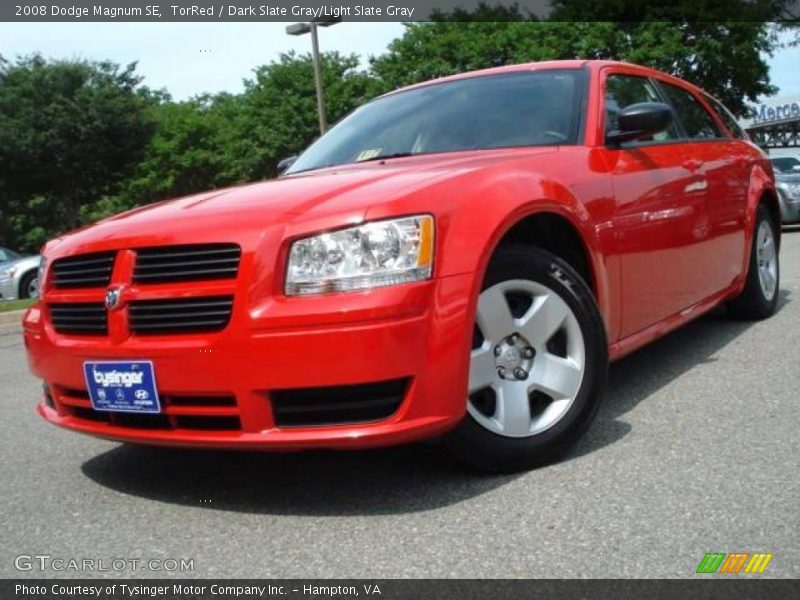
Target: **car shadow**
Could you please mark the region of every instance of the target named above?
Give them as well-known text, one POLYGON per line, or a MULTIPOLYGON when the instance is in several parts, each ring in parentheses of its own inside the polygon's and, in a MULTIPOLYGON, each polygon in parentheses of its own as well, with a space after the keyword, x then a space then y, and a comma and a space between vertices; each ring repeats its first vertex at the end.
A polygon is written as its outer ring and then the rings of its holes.
MULTIPOLYGON (((718 307, 702 317, 649 344, 636 352, 613 363, 610 368, 607 391, 595 421, 587 433, 576 445, 566 459, 573 459, 594 451, 619 439, 630 431, 631 426, 619 418, 689 370, 701 364, 715 361, 714 355, 759 321, 732 320, 724 307, 718 307)), ((777 311, 781 310, 791 300, 789 291, 784 289, 779 291, 777 311)))
MULTIPOLYGON (((121 445, 88 460, 82 466, 82 473, 99 484, 125 494, 176 504, 239 512, 312 516, 382 515, 432 510, 484 494, 509 483, 520 475, 486 476, 468 470, 453 462, 436 442, 365 451, 312 451, 293 453, 265 453, 174 449, 121 445)), ((612 365, 606 397, 596 421, 564 461, 572 461, 618 441, 630 432, 632 426, 618 419, 686 371, 699 364, 715 360, 712 356, 755 323, 729 320, 721 308, 612 365)), ((779 309, 789 301, 787 291, 781 291, 779 309)))

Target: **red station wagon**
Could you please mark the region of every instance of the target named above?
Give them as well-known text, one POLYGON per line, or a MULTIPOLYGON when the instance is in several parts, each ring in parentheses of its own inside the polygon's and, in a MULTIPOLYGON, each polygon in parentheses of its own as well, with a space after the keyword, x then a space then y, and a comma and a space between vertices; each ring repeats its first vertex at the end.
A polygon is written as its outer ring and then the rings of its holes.
POLYGON ((597 61, 559 61, 505 67, 444 78, 392 92, 361 106, 313 144, 276 180, 215 191, 138 208, 48 242, 41 277, 42 298, 24 316, 24 336, 31 369, 45 384, 39 414, 55 425, 109 439, 146 444, 268 450, 374 447, 437 437, 463 461, 487 471, 512 471, 555 459, 583 433, 597 412, 608 364, 722 303, 737 317, 760 320, 777 310, 780 218, 771 165, 719 102, 685 81, 636 65, 597 61))

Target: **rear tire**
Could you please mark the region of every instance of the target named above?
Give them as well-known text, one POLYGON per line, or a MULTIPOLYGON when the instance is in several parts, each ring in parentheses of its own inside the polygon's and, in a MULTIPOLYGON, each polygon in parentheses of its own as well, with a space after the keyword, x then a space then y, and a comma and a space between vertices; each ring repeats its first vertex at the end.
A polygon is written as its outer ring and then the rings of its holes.
POLYGON ((737 318, 749 320, 758 320, 767 318, 776 313, 780 280, 777 226, 766 206, 761 204, 757 209, 747 277, 745 287, 739 296, 729 302, 728 307, 730 314, 737 318))
POLYGON ((608 358, 604 325, 588 285, 570 265, 558 257, 539 248, 524 246, 501 247, 490 261, 479 298, 470 367, 468 410, 463 420, 445 439, 445 445, 459 460, 482 471, 498 473, 524 470, 556 460, 579 439, 596 415, 606 380, 608 358))

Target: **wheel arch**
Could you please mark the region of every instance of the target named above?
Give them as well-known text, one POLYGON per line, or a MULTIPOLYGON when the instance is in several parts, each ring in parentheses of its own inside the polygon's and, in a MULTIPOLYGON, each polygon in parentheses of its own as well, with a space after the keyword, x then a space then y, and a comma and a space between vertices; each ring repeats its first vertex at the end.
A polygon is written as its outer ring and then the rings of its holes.
POLYGON ((782 219, 778 197, 774 189, 767 188, 762 191, 762 193, 758 204, 764 204, 768 209, 773 220, 776 225, 776 242, 779 248, 780 247, 781 237, 781 227, 782 219))
POLYGON ((563 259, 578 272, 590 288, 593 294, 597 296, 597 283, 595 271, 588 248, 578 228, 567 218, 561 214, 549 211, 539 211, 528 215, 515 222, 502 236, 494 249, 493 253, 502 247, 511 244, 535 246, 548 251, 563 259))
POLYGON ((18 297, 22 297, 23 287, 25 283, 28 276, 32 274, 36 276, 38 270, 38 266, 26 269, 21 273, 18 280, 17 289, 18 297))
POLYGON ((781 239, 781 226, 782 222, 778 197, 772 176, 760 165, 756 165, 751 172, 745 218, 745 246, 742 260, 739 291, 743 289, 749 266, 753 240, 755 234, 756 214, 759 206, 763 204, 767 207, 776 225, 776 243, 779 250, 781 239))
POLYGON ((476 300, 492 256, 504 245, 517 243, 542 248, 560 257, 573 267, 586 282, 592 293, 606 324, 607 335, 610 335, 611 312, 610 287, 599 242, 585 209, 581 206, 576 210, 560 201, 541 200, 529 203, 510 213, 495 230, 480 259, 477 271, 475 296, 476 300))

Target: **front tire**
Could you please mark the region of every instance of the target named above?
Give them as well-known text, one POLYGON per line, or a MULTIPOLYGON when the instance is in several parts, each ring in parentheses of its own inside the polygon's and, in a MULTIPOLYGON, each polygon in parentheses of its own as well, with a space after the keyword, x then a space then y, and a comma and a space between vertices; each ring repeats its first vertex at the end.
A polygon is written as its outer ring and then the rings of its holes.
POLYGON ((756 320, 764 319, 774 314, 777 308, 780 278, 777 227, 767 207, 761 203, 757 210, 746 283, 742 293, 727 305, 731 314, 739 319, 756 320))
POLYGON ((465 419, 445 438, 445 443, 458 459, 481 470, 491 472, 512 472, 531 468, 557 459, 579 439, 596 414, 605 384, 608 360, 604 325, 588 285, 570 265, 555 255, 535 247, 509 246, 500 248, 490 262, 478 302, 470 362, 469 394, 465 419))
POLYGON ((37 271, 31 271, 24 275, 21 280, 18 294, 18 298, 23 299, 38 297, 38 288, 37 271))

